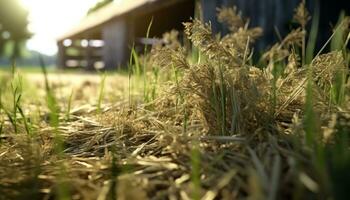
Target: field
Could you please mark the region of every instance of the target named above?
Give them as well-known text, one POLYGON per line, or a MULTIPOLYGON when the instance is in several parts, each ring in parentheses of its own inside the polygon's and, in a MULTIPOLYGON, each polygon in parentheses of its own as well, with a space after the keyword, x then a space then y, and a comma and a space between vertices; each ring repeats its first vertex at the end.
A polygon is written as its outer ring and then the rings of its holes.
POLYGON ((0 71, 0 199, 96 199, 100 200, 115 199, 193 199, 197 200, 232 199, 347 199, 350 182, 350 92, 349 69, 349 18, 342 17, 329 40, 320 51, 315 52, 315 28, 307 33, 306 26, 310 19, 302 4, 296 11, 295 19, 299 26, 261 55, 257 63, 253 58, 253 44, 262 34, 261 28, 248 28, 247 22, 238 15, 236 9, 222 8, 218 15, 219 20, 227 25, 231 33, 222 37, 213 37, 210 25, 196 20, 185 23, 185 34, 193 46, 191 50, 182 46, 177 39, 178 33, 174 31, 164 35, 165 44, 152 47, 149 54, 140 56, 133 50, 128 70, 123 73, 108 73, 84 74, 64 72, 46 72, 44 65, 40 72, 25 72, 12 66, 12 70, 0 71))

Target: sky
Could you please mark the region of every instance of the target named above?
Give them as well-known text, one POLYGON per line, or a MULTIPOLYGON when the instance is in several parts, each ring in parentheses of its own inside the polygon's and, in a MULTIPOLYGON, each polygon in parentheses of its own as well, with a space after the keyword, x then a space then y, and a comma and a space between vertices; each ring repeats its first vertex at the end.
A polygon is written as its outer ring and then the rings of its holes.
POLYGON ((27 43, 28 49, 38 51, 44 54, 51 55, 57 54, 56 38, 57 38, 69 30, 70 28, 79 23, 79 22, 86 14, 89 8, 93 6, 93 5, 100 0, 21 0, 24 6, 29 12, 29 19, 30 23, 28 28, 34 35, 27 43))

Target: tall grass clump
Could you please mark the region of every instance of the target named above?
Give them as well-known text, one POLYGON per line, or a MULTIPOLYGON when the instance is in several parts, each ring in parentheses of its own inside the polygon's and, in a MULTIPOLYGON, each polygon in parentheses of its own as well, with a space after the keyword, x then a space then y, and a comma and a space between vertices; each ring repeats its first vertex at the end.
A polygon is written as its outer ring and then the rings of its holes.
POLYGON ((29 117, 27 115, 26 110, 23 106, 23 100, 22 102, 24 90, 23 83, 23 79, 21 74, 16 71, 15 62, 11 68, 11 76, 9 77, 3 76, 4 85, 0 88, 1 92, 0 108, 7 118, 7 120, 12 126, 14 133, 19 134, 23 129, 30 137, 32 134, 31 125, 29 117))
MULTIPOLYGON (((187 36, 200 51, 203 58, 197 63, 192 63, 188 62, 185 49, 181 47, 174 49, 167 46, 160 49, 155 55, 160 66, 168 66, 170 64, 182 71, 183 76, 178 85, 177 92, 181 92, 187 102, 193 103, 199 108, 211 134, 216 135, 229 135, 241 133, 249 130, 248 125, 243 123, 245 115, 253 115, 258 118, 264 118, 264 111, 261 109, 263 105, 256 102, 264 98, 259 91, 266 91, 262 87, 269 87, 259 83, 264 77, 259 75, 260 70, 248 66, 247 61, 251 54, 250 47, 262 32, 260 28, 249 28, 237 13, 235 9, 222 8, 218 18, 228 24, 232 33, 219 39, 213 38, 210 24, 204 24, 197 19, 185 24, 185 32, 187 36), (249 88, 248 92, 243 92, 244 88, 249 88), (239 20, 229 21, 233 17, 239 20)), ((252 124, 260 123, 259 120, 250 120, 252 124)))
POLYGON ((261 36, 262 32, 261 28, 250 28, 248 21, 243 18, 236 8, 218 8, 218 20, 228 26, 230 33, 225 36, 213 35, 210 23, 204 23, 195 19, 189 22, 184 23, 186 36, 200 53, 201 57, 197 62, 191 62, 189 52, 181 45, 174 48, 164 45, 154 47, 152 52, 155 65, 170 69, 175 68, 181 76, 177 77, 168 93, 183 97, 190 121, 200 120, 205 126, 204 138, 219 136, 228 140, 240 136, 249 140, 247 152, 252 156, 253 168, 251 179, 260 182, 260 186, 261 197, 276 199, 282 190, 279 186, 281 169, 286 167, 292 170, 297 166, 291 163, 283 163, 285 159, 294 160, 300 167, 296 175, 300 178, 288 180, 295 186, 295 193, 290 195, 295 197, 308 195, 316 197, 327 196, 337 197, 339 193, 345 192, 339 184, 341 179, 338 175, 348 164, 349 146, 343 139, 347 141, 348 134, 343 131, 349 126, 341 123, 342 118, 349 115, 349 104, 344 101, 349 98, 348 68, 349 64, 348 57, 349 23, 347 17, 342 16, 333 34, 321 50, 314 56, 320 12, 317 7, 312 20, 311 32, 307 28, 311 18, 305 6, 304 0, 295 11, 294 19, 299 25, 262 55, 260 62, 265 67, 257 67, 251 64, 250 60, 253 54, 252 48, 255 41, 261 36), (280 146, 286 145, 291 147, 288 151, 300 153, 307 157, 308 161, 292 156, 287 156, 275 148, 285 148, 280 146), (260 150, 276 152, 275 161, 265 160, 267 156, 260 150), (273 167, 272 171, 265 171, 266 162, 270 163, 273 167), (331 51, 327 53, 325 47, 331 43, 331 51), (341 160, 334 152, 344 156, 341 160), (312 174, 305 166, 315 170, 312 174), (267 188, 267 184, 274 184, 272 188, 267 188), (276 142, 280 139, 284 140, 283 144, 276 142), (340 123, 341 128, 334 128, 340 123), (341 140, 335 139, 338 134, 341 140), (335 170, 335 166, 339 167, 339 171, 335 170), (340 160, 345 163, 339 164, 340 160))

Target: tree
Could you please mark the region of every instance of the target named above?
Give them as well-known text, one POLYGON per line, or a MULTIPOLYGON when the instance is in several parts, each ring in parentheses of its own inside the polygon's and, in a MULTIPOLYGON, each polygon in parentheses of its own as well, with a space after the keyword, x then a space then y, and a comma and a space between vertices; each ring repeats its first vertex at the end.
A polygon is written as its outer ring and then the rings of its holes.
POLYGON ((0 0, 0 56, 4 56, 5 52, 5 47, 8 45, 12 45, 11 53, 9 52, 11 59, 14 59, 21 56, 21 47, 26 40, 30 38, 32 34, 27 29, 29 23, 28 18, 28 11, 20 4, 19 0, 0 0))

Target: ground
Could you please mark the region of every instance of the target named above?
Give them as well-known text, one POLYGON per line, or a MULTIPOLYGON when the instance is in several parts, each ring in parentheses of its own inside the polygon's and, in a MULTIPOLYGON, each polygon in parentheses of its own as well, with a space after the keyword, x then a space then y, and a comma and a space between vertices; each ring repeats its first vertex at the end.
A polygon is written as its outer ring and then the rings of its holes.
POLYGON ((203 200, 226 199, 348 199, 350 180, 350 135, 350 110, 349 51, 346 47, 350 37, 348 30, 350 18, 345 18, 329 41, 333 44, 329 51, 314 53, 312 42, 306 45, 305 22, 309 20, 302 2, 296 11, 300 27, 293 30, 281 40, 263 53, 258 63, 253 62, 253 44, 262 34, 261 28, 250 28, 235 9, 229 8, 218 9, 221 21, 229 25, 230 33, 223 37, 213 37, 210 25, 197 20, 185 23, 185 35, 193 44, 193 49, 187 49, 178 41, 176 31, 164 35, 166 43, 153 46, 150 53, 142 56, 133 54, 127 72, 87 74, 55 71, 29 72, 14 68, 7 71, 0 71, 0 199, 96 199, 100 200, 119 199, 131 200, 136 199, 188 199, 203 200))

